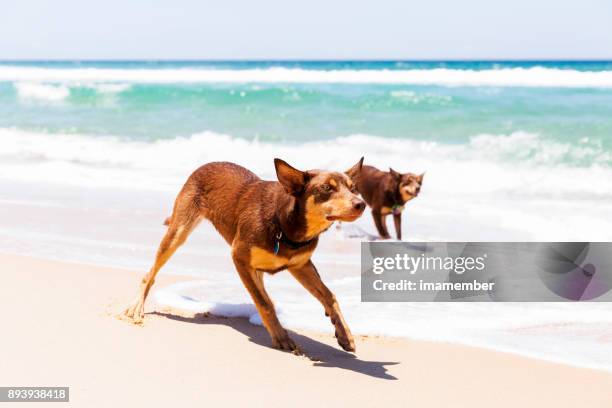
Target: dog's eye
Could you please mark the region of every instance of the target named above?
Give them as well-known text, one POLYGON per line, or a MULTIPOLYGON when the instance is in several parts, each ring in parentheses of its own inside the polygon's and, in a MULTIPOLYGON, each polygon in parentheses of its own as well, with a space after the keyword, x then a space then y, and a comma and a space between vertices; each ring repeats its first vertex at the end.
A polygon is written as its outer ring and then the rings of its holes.
POLYGON ((326 192, 330 191, 331 189, 331 185, 326 183, 321 185, 321 189, 326 192))

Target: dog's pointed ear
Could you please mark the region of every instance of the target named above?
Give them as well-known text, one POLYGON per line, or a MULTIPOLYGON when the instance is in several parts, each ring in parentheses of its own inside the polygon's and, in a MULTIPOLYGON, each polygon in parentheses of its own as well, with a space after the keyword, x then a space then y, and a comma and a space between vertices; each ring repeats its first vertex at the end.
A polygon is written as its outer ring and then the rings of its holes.
POLYGON ((361 175, 361 173, 363 165, 364 157, 362 157, 356 164, 349 169, 345 171, 345 174, 350 177, 353 182, 357 183, 361 175))
POLYGON ((400 173, 396 171, 390 167, 389 169, 390 173, 393 177, 398 178, 398 179, 401 178, 401 173, 400 173))
POLYGON ((304 172, 297 170, 281 159, 275 158, 274 161, 277 177, 280 182, 288 193, 294 195, 302 192, 308 179, 308 175, 304 172))
POLYGON ((422 174, 418 176, 419 182, 420 183, 422 183, 424 176, 426 172, 423 172, 422 174))

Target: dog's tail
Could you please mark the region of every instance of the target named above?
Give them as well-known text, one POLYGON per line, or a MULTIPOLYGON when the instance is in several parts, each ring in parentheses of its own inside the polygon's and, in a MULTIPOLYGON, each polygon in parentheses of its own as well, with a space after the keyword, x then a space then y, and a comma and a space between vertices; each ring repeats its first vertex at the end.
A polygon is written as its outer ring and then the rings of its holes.
POLYGON ((164 220, 163 225, 168 226, 170 225, 171 217, 168 217, 164 220))

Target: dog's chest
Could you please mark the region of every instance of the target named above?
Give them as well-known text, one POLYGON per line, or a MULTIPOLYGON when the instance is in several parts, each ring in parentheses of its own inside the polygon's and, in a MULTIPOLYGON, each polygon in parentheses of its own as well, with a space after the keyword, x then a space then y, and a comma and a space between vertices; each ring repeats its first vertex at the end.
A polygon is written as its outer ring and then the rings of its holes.
POLYGON ((385 206, 381 208, 381 214, 383 215, 387 215, 391 214, 396 215, 401 215, 402 211, 404 210, 404 206, 402 205, 396 205, 392 207, 387 207, 385 206))
POLYGON ((287 268, 300 266, 306 263, 311 257, 311 251, 298 252, 294 255, 290 257, 276 255, 272 252, 258 247, 252 247, 250 255, 250 265, 255 269, 266 271, 275 271, 287 268))
POLYGON ((383 206, 381 209, 381 214, 383 215, 387 215, 392 213, 392 208, 390 207, 383 206))

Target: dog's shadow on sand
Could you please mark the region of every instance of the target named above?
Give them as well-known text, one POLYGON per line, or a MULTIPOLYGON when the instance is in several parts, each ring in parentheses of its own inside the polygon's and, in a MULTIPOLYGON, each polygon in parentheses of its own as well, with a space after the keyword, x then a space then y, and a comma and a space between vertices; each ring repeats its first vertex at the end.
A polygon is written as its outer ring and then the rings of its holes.
MULTIPOLYGON (((305 356, 310 359, 315 367, 334 367, 352 371, 377 378, 396 381, 398 377, 388 374, 386 366, 399 364, 399 362, 385 362, 360 360, 356 355, 331 346, 314 339, 289 331, 291 337, 300 347, 305 356)), ((167 312, 155 312, 149 314, 155 315, 182 322, 199 324, 222 325, 228 326, 248 337, 250 341, 261 346, 271 348, 271 342, 268 334, 263 327, 253 325, 243 318, 225 318, 211 315, 207 313, 199 313, 191 317, 187 317, 167 312)))

